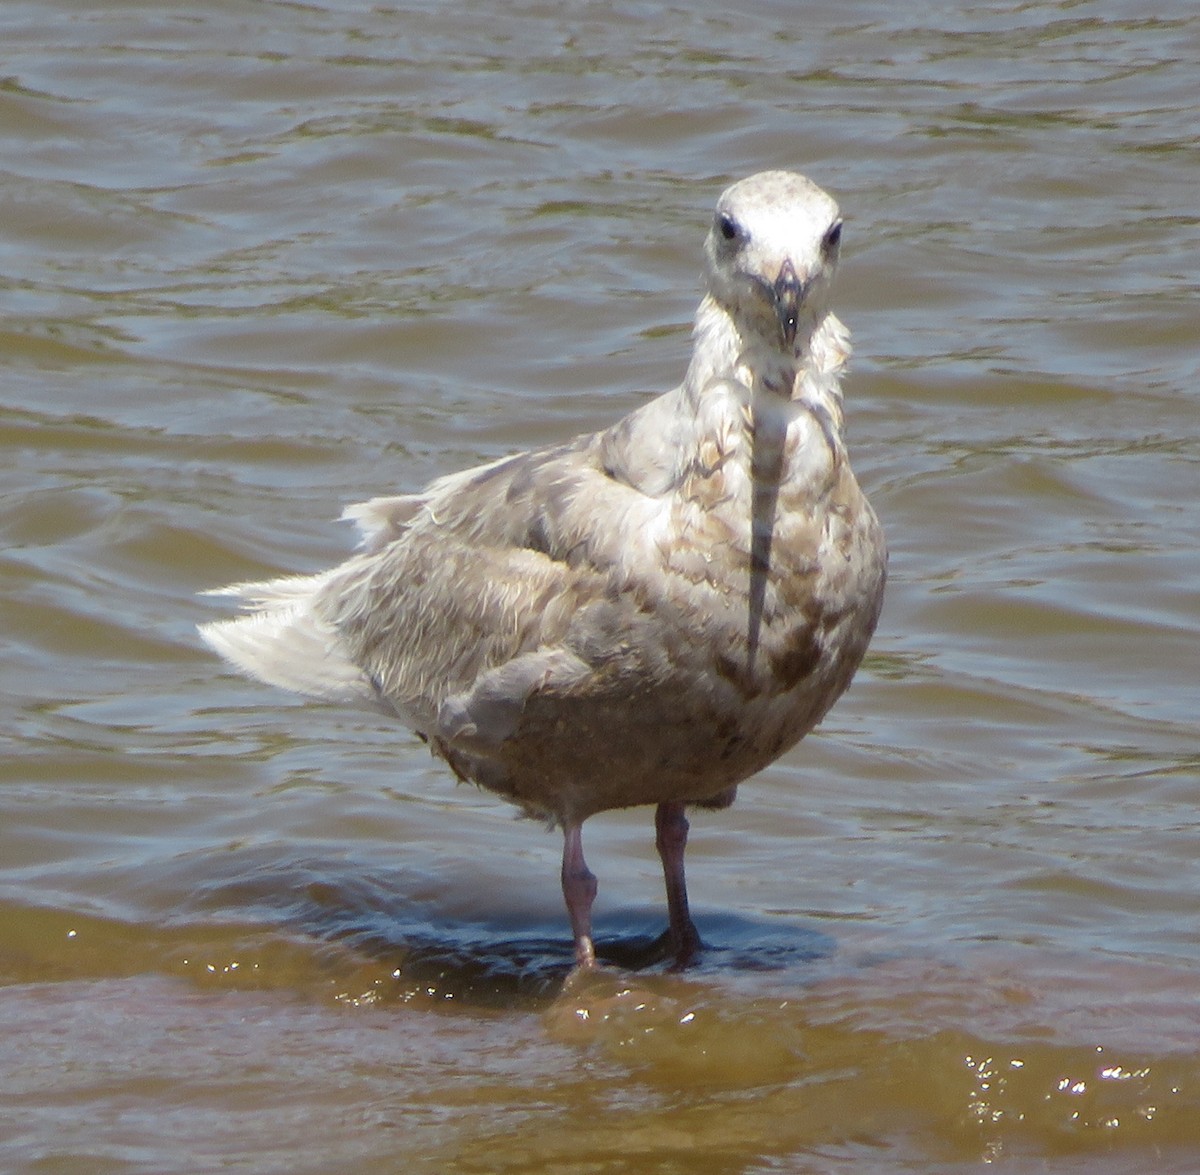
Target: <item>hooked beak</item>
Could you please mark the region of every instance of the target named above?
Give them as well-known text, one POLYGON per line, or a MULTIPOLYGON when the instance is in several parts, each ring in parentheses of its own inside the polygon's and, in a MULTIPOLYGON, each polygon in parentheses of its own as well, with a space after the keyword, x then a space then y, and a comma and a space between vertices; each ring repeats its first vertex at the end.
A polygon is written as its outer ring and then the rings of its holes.
POLYGON ((777 278, 772 288, 772 294, 774 305, 785 343, 789 349, 794 345, 798 324, 798 313, 806 291, 806 286, 799 279, 790 259, 784 261, 777 278))

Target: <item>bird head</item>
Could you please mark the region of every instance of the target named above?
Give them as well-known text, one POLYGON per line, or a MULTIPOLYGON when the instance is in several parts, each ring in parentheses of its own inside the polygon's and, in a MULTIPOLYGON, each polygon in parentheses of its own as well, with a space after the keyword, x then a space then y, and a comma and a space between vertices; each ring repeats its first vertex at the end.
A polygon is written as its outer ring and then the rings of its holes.
POLYGON ((842 224, 837 204, 828 194, 802 176, 781 170, 755 174, 730 186, 720 197, 705 245, 709 295, 726 312, 746 341, 755 340, 791 357, 803 353, 814 329, 827 313, 830 284, 837 260, 842 224))

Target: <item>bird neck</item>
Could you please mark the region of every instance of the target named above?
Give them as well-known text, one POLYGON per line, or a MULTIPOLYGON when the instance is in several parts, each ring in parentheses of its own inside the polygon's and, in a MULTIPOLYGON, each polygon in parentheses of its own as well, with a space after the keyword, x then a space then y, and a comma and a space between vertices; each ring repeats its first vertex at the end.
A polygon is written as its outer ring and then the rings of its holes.
POLYGON ((747 406, 790 400, 818 401, 840 418, 841 394, 838 377, 850 354, 848 332, 831 312, 804 320, 792 353, 783 350, 778 341, 766 339, 756 332, 741 329, 733 317, 708 294, 698 308, 695 319, 693 353, 684 384, 685 393, 698 409, 707 389, 718 383, 744 397, 747 406))

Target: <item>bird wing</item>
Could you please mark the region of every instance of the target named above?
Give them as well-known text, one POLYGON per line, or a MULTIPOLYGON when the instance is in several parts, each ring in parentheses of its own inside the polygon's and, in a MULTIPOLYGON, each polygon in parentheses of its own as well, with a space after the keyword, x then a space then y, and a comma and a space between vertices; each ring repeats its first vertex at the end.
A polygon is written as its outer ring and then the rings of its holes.
POLYGON ((574 619, 591 603, 618 594, 647 558, 654 559, 653 534, 664 504, 635 486, 605 459, 615 452, 609 433, 598 433, 558 446, 517 455, 435 481, 421 494, 376 499, 347 510, 364 535, 365 550, 325 577, 313 602, 313 616, 325 631, 336 631, 340 658, 358 666, 377 692, 421 731, 448 737, 500 739, 512 727, 530 691, 578 688, 587 677, 588 662, 563 644, 574 619))

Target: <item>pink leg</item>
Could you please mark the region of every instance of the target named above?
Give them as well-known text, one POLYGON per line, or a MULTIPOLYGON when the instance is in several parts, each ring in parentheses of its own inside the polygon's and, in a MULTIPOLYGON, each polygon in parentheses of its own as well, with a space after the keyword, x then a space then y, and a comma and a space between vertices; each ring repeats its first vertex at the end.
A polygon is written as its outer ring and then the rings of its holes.
POLYGON ((591 908, 597 892, 597 881, 587 866, 583 855, 580 823, 564 825, 564 846, 562 866, 562 889, 574 936, 577 967, 588 968, 594 966, 595 958, 591 925, 591 908))
POLYGON ((677 964, 685 964, 701 949, 700 937, 690 917, 684 869, 684 859, 689 827, 683 803, 678 802, 663 802, 656 809, 656 844, 663 866, 669 917, 668 941, 675 952, 677 964))

